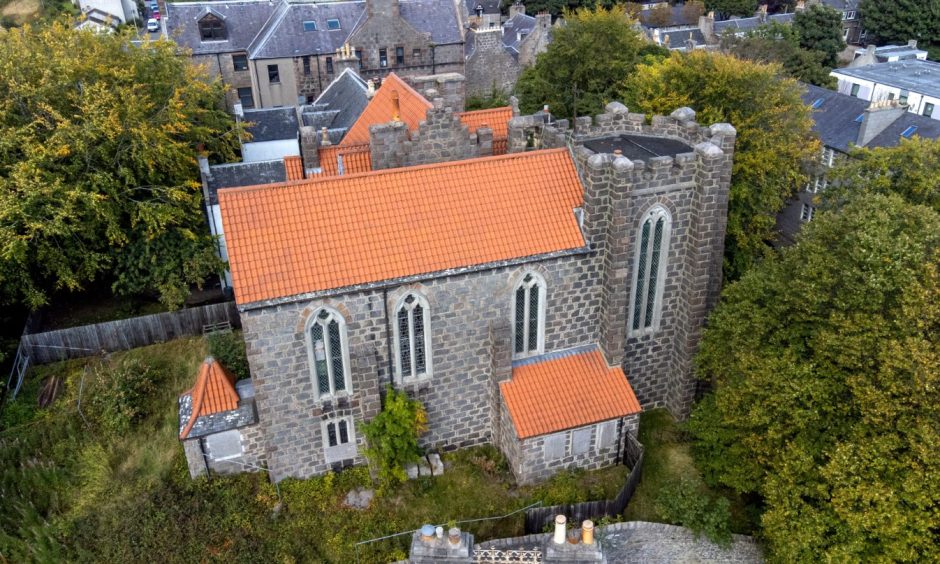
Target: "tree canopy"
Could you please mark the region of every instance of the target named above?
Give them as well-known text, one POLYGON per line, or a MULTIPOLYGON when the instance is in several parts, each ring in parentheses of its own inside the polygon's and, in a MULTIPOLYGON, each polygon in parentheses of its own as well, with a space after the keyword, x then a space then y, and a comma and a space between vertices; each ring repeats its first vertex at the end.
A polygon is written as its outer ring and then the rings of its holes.
POLYGON ((779 63, 787 75, 800 81, 820 86, 834 88, 837 82, 834 77, 830 76, 831 66, 827 66, 824 61, 828 57, 825 53, 801 48, 799 38, 794 26, 771 22, 748 32, 742 37, 730 34, 722 38, 723 47, 740 58, 763 63, 779 63))
POLYGON ((792 25, 800 48, 813 52, 824 53, 822 64, 833 67, 838 63, 838 55, 846 47, 843 37, 841 12, 824 5, 814 5, 804 10, 796 12, 792 25))
POLYGON ((772 561, 937 561, 940 557, 940 489, 935 486, 940 470, 940 286, 940 214, 927 206, 914 205, 897 195, 872 194, 853 199, 837 212, 822 212, 804 229, 797 244, 752 269, 739 281, 725 288, 721 303, 711 315, 696 362, 699 374, 714 381, 714 391, 694 409, 689 428, 697 441, 696 454, 707 480, 761 496, 764 503, 761 523, 772 561))
POLYGON ((646 43, 633 27, 633 22, 621 9, 593 8, 565 12, 565 25, 553 30, 553 39, 546 52, 539 55, 534 65, 523 72, 515 86, 523 113, 532 113, 548 103, 552 114, 568 117, 599 114, 606 104, 617 98, 620 83, 635 67, 645 54, 658 54, 665 57, 666 51, 646 43))
POLYGON ((868 33, 868 41, 877 44, 897 43, 904 44, 913 39, 918 41, 920 47, 929 50, 931 59, 936 60, 940 59, 940 6, 935 2, 926 2, 922 0, 862 0, 859 6, 863 27, 868 33))
POLYGON ((95 279, 111 281, 116 292, 157 291, 168 305, 181 305, 189 286, 221 268, 203 218, 195 157, 198 144, 223 159, 233 158, 238 144, 232 120, 220 106, 224 91, 220 81, 211 81, 185 57, 178 56, 176 45, 165 40, 134 45, 130 34, 99 34, 71 29, 67 21, 41 28, 25 27, 0 35, 0 89, 5 93, 0 108, 0 301, 18 301, 35 308, 47 302, 53 291, 79 290, 95 279))
POLYGON ((705 0, 705 6, 708 11, 714 11, 726 17, 735 16, 743 16, 748 17, 754 15, 758 7, 758 0, 705 0))
POLYGON ((697 111, 697 121, 704 124, 729 121, 738 131, 731 184, 725 258, 726 274, 733 279, 744 272, 754 261, 768 252, 767 242, 773 238, 776 215, 795 188, 806 181, 800 165, 813 159, 820 145, 812 138, 810 110, 801 102, 799 85, 792 79, 781 77, 778 66, 744 61, 731 56, 695 51, 689 54, 675 53, 665 60, 649 65, 641 65, 624 81, 623 96, 629 108, 649 114, 669 114, 678 107, 689 106, 697 111))

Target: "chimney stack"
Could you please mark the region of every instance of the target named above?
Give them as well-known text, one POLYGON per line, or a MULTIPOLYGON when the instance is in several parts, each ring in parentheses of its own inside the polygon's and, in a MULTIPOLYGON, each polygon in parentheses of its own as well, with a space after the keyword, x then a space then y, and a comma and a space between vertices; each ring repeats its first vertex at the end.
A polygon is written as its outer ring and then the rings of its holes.
POLYGON ((397 90, 393 90, 391 94, 392 108, 393 114, 391 120, 393 122, 400 122, 400 106, 399 95, 397 90))
POLYGON ((912 49, 917 49, 917 41, 916 39, 912 39, 908 41, 908 47, 910 47, 912 49))
POLYGON ((524 14, 526 13, 524 4, 520 1, 516 1, 510 6, 509 15, 510 20, 517 15, 524 14))
POLYGON ((908 106, 900 104, 894 100, 881 100, 879 101, 874 101, 865 109, 856 142, 859 147, 864 147, 889 126, 905 114, 908 106))
POLYGON ((347 69, 358 74, 360 64, 354 49, 346 42, 342 47, 338 48, 333 61, 335 76, 338 76, 347 69))
POLYGON ((426 524, 418 531, 414 531, 408 562, 414 564, 437 564, 442 563, 465 564, 471 562, 471 551, 474 542, 473 535, 462 531, 456 527, 450 528, 445 538, 442 530, 440 536, 435 533, 442 528, 426 524))

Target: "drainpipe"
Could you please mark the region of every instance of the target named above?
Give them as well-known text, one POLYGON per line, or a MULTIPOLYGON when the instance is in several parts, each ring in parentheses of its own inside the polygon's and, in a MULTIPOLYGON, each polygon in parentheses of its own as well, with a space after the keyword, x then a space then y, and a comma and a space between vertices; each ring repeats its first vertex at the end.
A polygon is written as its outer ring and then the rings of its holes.
POLYGON ((385 317, 386 342, 387 344, 387 365, 389 377, 389 382, 393 382, 392 350, 391 327, 388 309, 388 290, 387 287, 383 289, 383 305, 385 317))

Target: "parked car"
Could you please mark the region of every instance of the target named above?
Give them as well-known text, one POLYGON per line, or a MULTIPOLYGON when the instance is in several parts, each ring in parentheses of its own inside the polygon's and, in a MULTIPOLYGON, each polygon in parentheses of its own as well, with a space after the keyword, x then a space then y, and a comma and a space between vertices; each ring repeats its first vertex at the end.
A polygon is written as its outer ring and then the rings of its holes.
POLYGON ((151 11, 159 11, 159 6, 158 1, 154 0, 150 2, 149 7, 151 11))
POLYGON ((159 21, 161 19, 161 15, 159 11, 160 10, 154 10, 152 13, 152 18, 159 21))
POLYGON ((151 17, 147 22, 147 32, 157 32, 160 28, 160 24, 158 20, 151 17))

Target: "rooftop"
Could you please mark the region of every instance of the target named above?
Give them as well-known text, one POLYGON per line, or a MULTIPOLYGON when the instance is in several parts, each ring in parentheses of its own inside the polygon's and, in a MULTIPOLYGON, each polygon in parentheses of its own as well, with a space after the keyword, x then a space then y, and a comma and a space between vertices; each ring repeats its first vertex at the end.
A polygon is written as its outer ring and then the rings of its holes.
POLYGON ((674 139, 628 134, 592 140, 584 143, 585 147, 596 153, 614 153, 619 150, 623 156, 631 160, 646 160, 650 158, 664 156, 672 156, 683 153, 693 152, 693 148, 682 142, 674 139))
POLYGON ((252 124, 245 129, 252 135, 250 142, 261 142, 291 139, 297 139, 299 129, 296 109, 292 107, 280 107, 276 108, 244 110, 244 121, 252 124))
POLYGON ((181 408, 185 405, 189 409, 181 409, 181 424, 180 439, 188 438, 198 419, 208 416, 238 409, 239 405, 239 396, 235 388, 235 377, 212 357, 207 357, 200 367, 194 387, 181 395, 181 408), (184 396, 188 396, 188 402, 182 401, 184 396), (185 422, 182 418, 185 413, 185 422))
POLYGON ((583 190, 572 159, 567 149, 554 149, 262 186, 220 191, 219 197, 236 299, 240 305, 271 300, 288 301, 313 293, 352 287, 389 280, 581 249, 586 245, 572 209, 582 204, 583 190))
POLYGON ((916 136, 926 139, 940 139, 940 120, 925 117, 908 112, 903 115, 877 135, 865 146, 869 148, 892 147, 900 145, 903 133, 908 138, 916 136))
POLYGON ((802 97, 804 103, 813 107, 812 112, 814 123, 813 128, 824 145, 845 153, 849 152, 850 146, 857 143, 861 122, 856 119, 863 114, 869 103, 861 99, 824 88, 812 85, 806 85, 806 90, 802 97))
POLYGON ((217 194, 219 189, 268 184, 287 181, 285 163, 281 158, 272 160, 232 163, 210 166, 210 176, 206 178, 208 186, 210 205, 218 204, 217 194))
POLYGON ((727 20, 715 21, 713 25, 713 32, 719 35, 724 32, 738 33, 755 29, 762 25, 774 22, 784 24, 792 23, 795 16, 794 12, 784 14, 772 14, 767 16, 764 22, 761 17, 755 16, 742 18, 736 17, 727 20))
POLYGON ((512 380, 500 383, 500 390, 519 438, 523 439, 588 425, 641 412, 641 408, 629 382, 621 367, 608 365, 600 350, 593 345, 513 362, 512 380))
POLYGON ((393 72, 383 80, 381 85, 344 137, 342 143, 344 145, 365 144, 370 142, 369 126, 390 122, 396 113, 393 100, 396 95, 398 99, 398 112, 400 120, 407 124, 409 131, 416 130, 421 121, 425 119, 427 111, 433 105, 393 72))
POLYGON ((327 87, 311 105, 301 107, 304 125, 313 127, 319 130, 325 126, 331 133, 330 137, 332 142, 339 142, 348 130, 355 122, 364 110, 369 101, 367 84, 357 73, 350 69, 344 69, 327 87))
POLYGON ((879 63, 857 67, 838 68, 833 70, 831 74, 836 77, 845 76, 857 78, 935 97, 940 97, 940 63, 930 61, 913 59, 893 62, 879 63))

